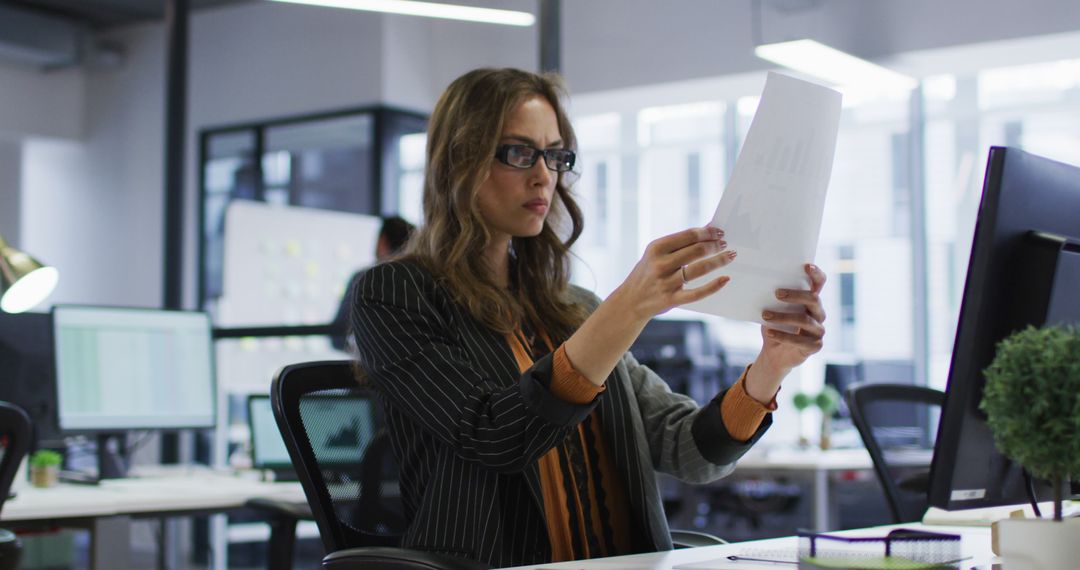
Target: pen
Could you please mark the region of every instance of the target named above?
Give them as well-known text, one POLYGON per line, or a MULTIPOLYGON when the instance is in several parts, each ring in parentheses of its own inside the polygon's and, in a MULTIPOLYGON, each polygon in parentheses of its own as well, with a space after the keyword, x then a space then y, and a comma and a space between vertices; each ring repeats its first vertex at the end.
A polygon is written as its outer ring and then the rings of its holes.
POLYGON ((727 559, 734 562, 742 561, 763 562, 782 564, 798 564, 798 562, 794 561, 774 559, 770 559, 750 557, 735 555, 728 555, 727 559))

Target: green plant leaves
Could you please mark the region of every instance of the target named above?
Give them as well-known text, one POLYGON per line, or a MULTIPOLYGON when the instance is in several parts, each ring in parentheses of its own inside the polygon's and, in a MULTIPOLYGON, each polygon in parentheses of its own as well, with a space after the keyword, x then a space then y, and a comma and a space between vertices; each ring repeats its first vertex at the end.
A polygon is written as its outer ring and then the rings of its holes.
POLYGON ((838 409, 841 399, 841 395, 833 386, 825 385, 822 390, 815 398, 815 403, 822 411, 826 415, 831 415, 838 409))
POLYGON ((1055 327, 1035 328, 1030 326, 1003 340, 998 346, 995 358, 985 371, 986 383, 980 407, 988 416, 987 422, 999 450, 1039 478, 1050 479, 1080 476, 1080 330, 1075 327, 1055 327))

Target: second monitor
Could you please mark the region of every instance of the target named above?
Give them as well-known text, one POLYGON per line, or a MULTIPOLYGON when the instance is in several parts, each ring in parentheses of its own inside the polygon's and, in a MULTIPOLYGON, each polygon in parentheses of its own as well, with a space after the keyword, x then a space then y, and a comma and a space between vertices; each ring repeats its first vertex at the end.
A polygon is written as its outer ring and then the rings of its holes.
MULTIPOLYGON (((111 442, 107 436, 140 429, 169 430, 195 428, 212 428, 215 424, 215 376, 210 321, 206 313, 198 312, 68 305, 60 305, 53 309, 57 391, 59 424, 64 433, 99 434, 99 478, 123 476, 123 461, 106 452, 111 442)), ((126 450, 116 449, 122 457, 126 450)))

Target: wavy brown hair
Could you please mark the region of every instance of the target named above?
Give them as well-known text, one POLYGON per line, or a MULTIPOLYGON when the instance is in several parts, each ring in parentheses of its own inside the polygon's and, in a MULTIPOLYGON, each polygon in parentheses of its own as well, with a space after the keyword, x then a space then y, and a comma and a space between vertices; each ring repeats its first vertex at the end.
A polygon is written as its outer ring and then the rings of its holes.
POLYGON ((544 97, 554 109, 565 148, 576 150, 576 137, 561 101, 566 94, 561 78, 552 74, 537 74, 516 69, 474 69, 454 81, 439 98, 429 123, 423 196, 424 222, 409 243, 403 257, 417 261, 433 273, 477 320, 494 330, 509 333, 525 320, 557 341, 567 339, 585 318, 584 309, 569 300, 569 249, 583 231, 582 213, 570 193, 574 173, 559 174, 551 209, 539 236, 511 238, 510 291, 497 285, 482 253, 491 236, 479 212, 477 191, 489 174, 505 122, 517 105, 534 96, 544 97))

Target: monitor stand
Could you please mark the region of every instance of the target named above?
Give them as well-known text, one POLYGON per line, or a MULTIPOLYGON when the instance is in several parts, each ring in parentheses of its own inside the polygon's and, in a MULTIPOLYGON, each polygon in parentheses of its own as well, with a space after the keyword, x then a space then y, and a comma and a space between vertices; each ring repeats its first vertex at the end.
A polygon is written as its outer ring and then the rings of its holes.
POLYGON ((97 441, 98 480, 122 478, 126 476, 127 468, 126 434, 121 433, 98 434, 97 441))

